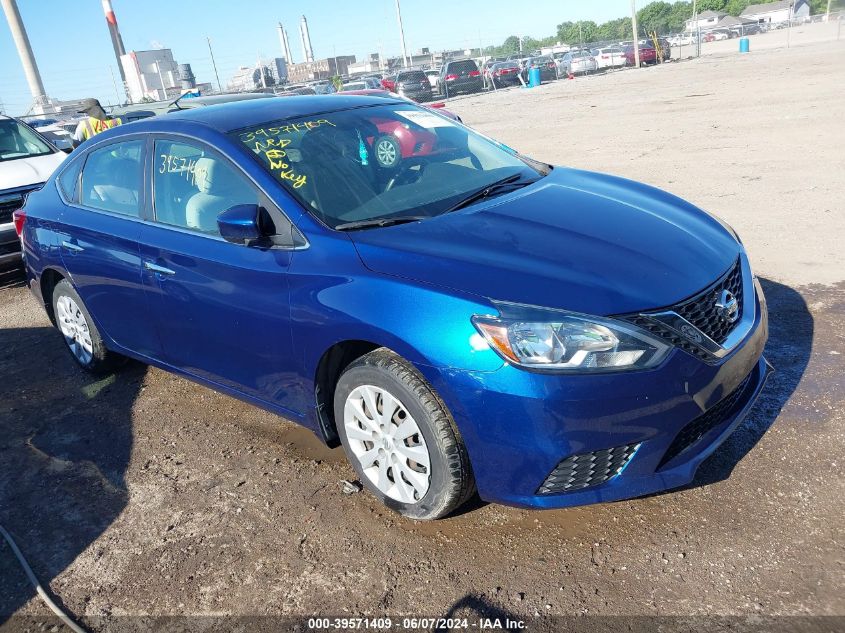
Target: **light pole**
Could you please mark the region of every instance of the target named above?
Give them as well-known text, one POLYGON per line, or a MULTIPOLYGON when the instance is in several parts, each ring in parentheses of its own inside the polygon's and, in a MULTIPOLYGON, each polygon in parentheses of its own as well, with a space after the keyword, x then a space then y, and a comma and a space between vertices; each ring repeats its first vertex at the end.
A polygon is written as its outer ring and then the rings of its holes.
POLYGON ((399 28, 402 49, 403 59, 403 66, 407 68, 408 66, 407 52, 406 48, 405 39, 401 15, 400 0, 395 0, 398 24, 399 28))
POLYGON ((214 58, 210 40, 210 37, 207 37, 207 41, 212 63, 214 71, 218 86, 218 92, 221 93, 223 92, 219 78, 219 74, 218 73, 216 63, 214 58))
POLYGON ((635 67, 640 68, 640 55, 638 39, 638 32, 636 10, 636 0, 631 0, 632 20, 633 42, 634 49, 635 67))

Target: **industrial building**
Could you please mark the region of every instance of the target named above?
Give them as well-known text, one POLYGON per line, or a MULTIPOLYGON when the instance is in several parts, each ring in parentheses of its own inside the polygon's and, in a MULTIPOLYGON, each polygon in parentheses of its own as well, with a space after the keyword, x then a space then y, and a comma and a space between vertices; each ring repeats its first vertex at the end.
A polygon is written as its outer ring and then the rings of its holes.
MULTIPOLYGON (((132 51, 119 57, 124 72, 129 100, 133 103, 137 103, 145 101, 161 101, 179 96, 183 90, 179 64, 175 61, 171 49, 164 48, 155 50, 139 51, 132 51)), ((190 73, 191 79, 194 74, 190 73)))
POLYGON ((288 65, 288 81, 296 83, 320 79, 326 79, 338 75, 347 75, 349 72, 349 66, 355 63, 356 59, 354 55, 349 56, 339 56, 302 63, 288 65))

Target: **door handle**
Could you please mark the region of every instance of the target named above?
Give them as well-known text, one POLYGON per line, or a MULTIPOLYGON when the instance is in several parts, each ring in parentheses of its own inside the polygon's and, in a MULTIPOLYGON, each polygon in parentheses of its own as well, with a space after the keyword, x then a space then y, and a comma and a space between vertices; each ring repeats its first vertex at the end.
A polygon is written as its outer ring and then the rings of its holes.
POLYGON ((175 275, 175 271, 164 267, 160 266, 148 261, 144 261, 144 268, 155 273, 170 276, 175 275))
POLYGON ((75 253, 81 252, 85 250, 83 247, 79 246, 68 241, 62 241, 62 247, 66 248, 66 249, 75 253))

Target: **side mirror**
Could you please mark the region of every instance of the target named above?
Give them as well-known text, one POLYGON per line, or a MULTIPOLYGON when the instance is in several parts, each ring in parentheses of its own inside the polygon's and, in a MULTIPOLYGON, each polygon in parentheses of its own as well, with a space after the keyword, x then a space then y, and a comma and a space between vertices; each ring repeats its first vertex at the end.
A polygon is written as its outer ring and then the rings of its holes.
POLYGON ((219 214, 217 218, 218 228, 222 237, 228 242, 247 245, 266 236, 260 226, 260 207, 255 204, 243 204, 233 206, 219 214))

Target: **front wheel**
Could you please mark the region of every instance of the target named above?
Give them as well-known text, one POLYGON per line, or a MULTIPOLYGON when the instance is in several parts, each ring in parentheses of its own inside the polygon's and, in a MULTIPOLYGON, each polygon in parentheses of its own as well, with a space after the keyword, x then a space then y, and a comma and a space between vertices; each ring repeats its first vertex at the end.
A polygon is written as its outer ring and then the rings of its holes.
POLYGON ((349 461, 368 490, 390 508, 407 517, 419 520, 437 519, 446 516, 466 501, 475 491, 474 481, 465 447, 451 416, 438 396, 412 365, 389 350, 380 348, 362 357, 350 365, 341 375, 335 391, 334 406, 338 431, 349 461))

